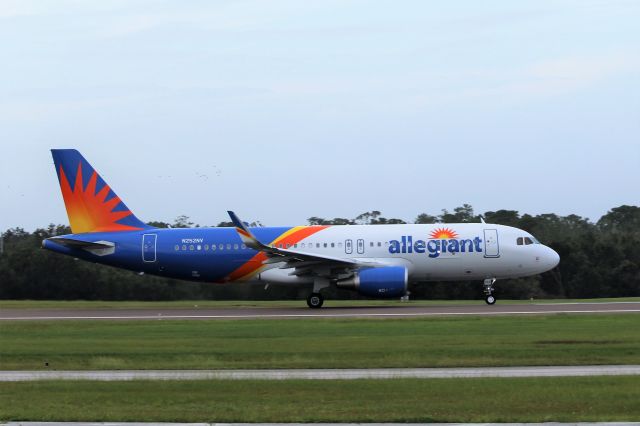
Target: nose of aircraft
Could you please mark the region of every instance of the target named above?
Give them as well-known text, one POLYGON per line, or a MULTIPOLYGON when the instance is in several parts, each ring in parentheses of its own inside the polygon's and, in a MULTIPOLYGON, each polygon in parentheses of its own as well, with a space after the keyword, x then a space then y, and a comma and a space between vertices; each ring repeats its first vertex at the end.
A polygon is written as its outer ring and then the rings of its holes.
POLYGON ((550 270, 554 268, 559 264, 560 258, 560 257, 557 252, 549 247, 545 246, 546 252, 544 258, 545 263, 548 269, 546 270, 550 270))

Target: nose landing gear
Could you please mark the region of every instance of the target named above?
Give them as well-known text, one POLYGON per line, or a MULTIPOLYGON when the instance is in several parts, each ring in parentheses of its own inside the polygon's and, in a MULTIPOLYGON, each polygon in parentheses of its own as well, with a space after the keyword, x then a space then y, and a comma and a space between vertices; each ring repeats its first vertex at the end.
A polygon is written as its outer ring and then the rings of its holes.
POLYGON ((496 299, 493 295, 494 288, 493 285, 497 279, 493 278, 488 278, 486 279, 485 279, 483 284, 485 297, 485 301, 488 305, 492 305, 496 303, 496 299))

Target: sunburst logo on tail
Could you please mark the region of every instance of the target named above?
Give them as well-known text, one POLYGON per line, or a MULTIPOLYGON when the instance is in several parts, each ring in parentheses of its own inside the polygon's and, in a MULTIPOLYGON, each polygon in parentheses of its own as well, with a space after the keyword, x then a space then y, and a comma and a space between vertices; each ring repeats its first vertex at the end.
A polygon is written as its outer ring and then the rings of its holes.
POLYGON ((431 232, 430 237, 432 239, 456 239, 458 236, 456 232, 449 228, 438 228, 431 232))
POLYGON ((106 200, 111 191, 110 187, 105 184, 96 194, 98 175, 94 170, 86 186, 83 188, 82 162, 79 162, 73 189, 69 182, 62 166, 59 167, 60 184, 70 223, 73 233, 106 232, 138 230, 142 228, 122 224, 117 222, 133 214, 130 210, 126 209, 114 211, 121 203, 120 197, 114 195, 111 199, 106 200))

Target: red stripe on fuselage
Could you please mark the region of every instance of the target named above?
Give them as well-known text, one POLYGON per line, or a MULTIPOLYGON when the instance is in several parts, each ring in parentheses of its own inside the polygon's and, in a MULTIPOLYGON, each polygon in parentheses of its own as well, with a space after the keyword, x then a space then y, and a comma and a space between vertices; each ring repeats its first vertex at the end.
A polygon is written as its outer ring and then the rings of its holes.
MULTIPOLYGON (((329 226, 306 226, 295 228, 284 233, 272 241, 269 245, 278 245, 282 244, 283 248, 286 248, 288 243, 291 246, 328 227, 329 226)), ((249 278, 256 273, 257 273, 262 266, 264 261, 268 259, 267 255, 263 252, 259 252, 248 261, 231 273, 223 282, 234 281, 245 278, 249 278)))

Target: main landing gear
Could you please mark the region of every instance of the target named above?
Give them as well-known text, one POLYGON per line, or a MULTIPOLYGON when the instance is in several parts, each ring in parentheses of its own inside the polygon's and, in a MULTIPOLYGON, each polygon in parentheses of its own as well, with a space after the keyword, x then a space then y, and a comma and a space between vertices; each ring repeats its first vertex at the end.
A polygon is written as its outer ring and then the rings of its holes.
POLYGON ((308 296, 307 300, 307 304, 309 308, 317 309, 322 307, 324 301, 324 297, 319 293, 313 293, 308 296))
POLYGON ((330 286, 330 282, 328 278, 324 277, 316 277, 314 280, 312 292, 307 299, 307 303, 308 307, 313 309, 317 309, 322 307, 324 301, 324 297, 320 293, 321 290, 325 288, 330 286))
POLYGON ((487 278, 489 279, 485 279, 483 284, 485 297, 485 301, 488 305, 492 305, 496 303, 496 299, 493 295, 494 288, 493 285, 497 279, 493 278, 487 278))

